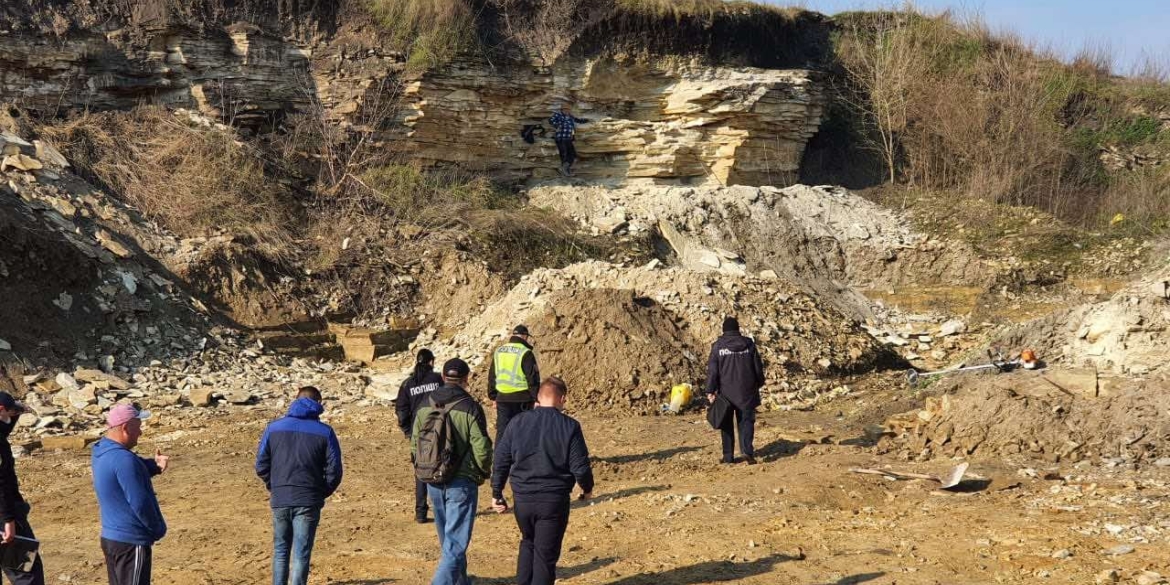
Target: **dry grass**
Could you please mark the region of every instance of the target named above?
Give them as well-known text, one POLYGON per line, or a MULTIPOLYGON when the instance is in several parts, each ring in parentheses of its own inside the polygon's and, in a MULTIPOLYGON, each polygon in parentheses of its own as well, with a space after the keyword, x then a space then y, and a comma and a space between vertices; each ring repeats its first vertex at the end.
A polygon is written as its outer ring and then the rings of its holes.
POLYGON ((143 107, 130 112, 118 113, 86 114, 60 125, 40 127, 40 132, 59 144, 75 166, 151 218, 182 237, 204 235, 218 230, 251 234, 268 252, 279 258, 288 249, 291 239, 289 228, 292 217, 285 192, 266 175, 263 161, 258 151, 249 144, 241 141, 231 129, 206 127, 189 122, 162 108, 143 107))
POLYGON ((727 15, 739 15, 748 17, 761 14, 782 14, 792 17, 803 10, 796 8, 782 7, 777 5, 746 1, 704 0, 615 0, 615 8, 660 17, 680 18, 685 17, 700 18, 708 20, 727 15))
POLYGON ((1011 34, 992 34, 979 18, 960 19, 949 14, 929 16, 911 12, 857 13, 839 17, 842 29, 835 45, 848 82, 840 88, 871 147, 882 154, 890 182, 949 191, 1002 203, 1034 206, 1074 222, 1098 226, 1118 213, 1150 219, 1163 208, 1166 173, 1146 173, 1121 179, 1103 166, 1100 154, 1107 147, 1155 149, 1170 158, 1170 136, 1155 123, 1149 112, 1170 107, 1170 86, 1148 79, 1160 76, 1156 62, 1148 66, 1147 79, 1121 82, 1110 76, 1111 54, 1105 45, 1086 46, 1070 64, 1062 63, 1055 54, 1011 34))
POLYGON ((369 11, 390 36, 392 42, 408 54, 408 66, 416 72, 445 64, 460 52, 474 48, 476 41, 476 22, 478 15, 468 0, 367 0, 369 11))

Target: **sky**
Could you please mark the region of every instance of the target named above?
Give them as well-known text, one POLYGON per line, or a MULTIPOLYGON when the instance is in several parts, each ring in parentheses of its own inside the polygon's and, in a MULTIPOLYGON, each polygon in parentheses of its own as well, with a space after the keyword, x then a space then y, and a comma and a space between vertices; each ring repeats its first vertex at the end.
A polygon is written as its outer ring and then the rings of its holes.
MULTIPOLYGON (((1087 44, 1108 47, 1114 54, 1115 73, 1124 74, 1147 53, 1170 66, 1170 0, 915 0, 914 5, 925 12, 936 12, 951 8, 964 15, 973 11, 981 14, 993 31, 1013 30, 1043 46, 1049 47, 1069 58, 1087 44)), ((831 14, 845 10, 882 8, 902 5, 900 1, 860 0, 770 0, 774 4, 802 6, 810 10, 831 14)))

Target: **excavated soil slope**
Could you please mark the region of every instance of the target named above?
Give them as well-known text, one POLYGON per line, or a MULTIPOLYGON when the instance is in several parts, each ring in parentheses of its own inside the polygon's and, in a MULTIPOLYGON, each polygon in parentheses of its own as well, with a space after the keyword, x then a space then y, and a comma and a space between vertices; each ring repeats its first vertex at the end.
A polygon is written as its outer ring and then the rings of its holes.
POLYGON ((885 425, 896 434, 882 440, 883 450, 902 450, 904 455, 921 458, 957 456, 982 460, 1001 459, 1020 461, 1035 459, 1051 462, 1091 460, 1150 461, 1170 455, 1170 423, 1165 416, 1170 407, 1170 381, 1128 382, 1119 385, 1117 395, 1093 398, 1072 395, 1067 389, 1043 380, 1053 374, 1017 372, 1012 374, 953 381, 941 396, 928 399, 924 409, 891 418, 885 425))
POLYGON ((1105 301, 1060 311, 1015 328, 1001 338, 998 343, 1007 347, 1035 347, 1046 359, 1076 366, 1087 365, 1106 371, 1122 374, 1143 375, 1165 371, 1170 357, 1170 270, 1164 270, 1132 284, 1105 301))

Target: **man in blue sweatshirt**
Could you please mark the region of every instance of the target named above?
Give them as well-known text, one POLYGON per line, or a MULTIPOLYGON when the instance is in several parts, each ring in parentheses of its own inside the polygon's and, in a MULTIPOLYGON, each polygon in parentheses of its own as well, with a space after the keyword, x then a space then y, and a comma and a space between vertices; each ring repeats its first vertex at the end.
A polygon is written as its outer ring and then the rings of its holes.
POLYGON ((505 431, 497 449, 492 478, 493 508, 499 513, 507 512, 508 506, 502 491, 510 477, 515 498, 515 515, 522 537, 518 556, 517 581, 518 585, 552 585, 556 580, 556 568, 569 518, 571 492, 575 484, 581 487, 583 499, 590 499, 594 484, 588 451, 580 425, 577 421, 561 412, 565 403, 567 387, 560 378, 550 377, 539 386, 536 407, 515 417, 505 431))
POLYGON ((165 536, 167 529, 150 478, 165 472, 170 458, 157 451, 153 460, 137 456, 133 451, 142 433, 142 421, 150 417, 149 411, 140 411, 132 404, 118 404, 107 413, 107 433, 92 449, 93 482, 99 505, 101 521, 101 545, 105 558, 110 585, 149 585, 151 581, 152 545, 165 536))
POLYGON ((282 585, 303 585, 307 583, 312 550, 322 508, 326 499, 339 488, 342 478, 342 459, 338 438, 331 427, 318 420, 324 409, 318 388, 307 386, 300 389, 286 416, 269 424, 261 439, 255 464, 256 472, 269 491, 273 518, 274 547, 273 560, 273 585, 282 585))

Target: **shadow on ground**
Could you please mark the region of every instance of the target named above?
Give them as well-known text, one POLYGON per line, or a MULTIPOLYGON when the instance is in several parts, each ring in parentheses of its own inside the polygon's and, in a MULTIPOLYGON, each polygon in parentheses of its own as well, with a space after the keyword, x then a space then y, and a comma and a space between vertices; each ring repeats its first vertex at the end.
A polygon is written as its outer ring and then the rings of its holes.
POLYGON ((873 573, 866 573, 848 576, 833 582, 823 584, 826 585, 856 585, 878 579, 886 574, 882 572, 877 572, 873 573))
MULTIPOLYGON (((590 573, 616 562, 617 558, 608 558, 595 559, 589 562, 579 565, 564 567, 558 567, 557 576, 558 581, 571 578, 590 573)), ((513 585, 516 581, 515 577, 503 577, 501 578, 475 578, 473 582, 477 585, 513 585)))
POLYGON ((615 492, 597 494, 590 500, 574 500, 571 505, 573 509, 584 507, 595 504, 599 504, 647 493, 669 490, 669 486, 663 485, 656 485, 654 486, 642 486, 620 490, 615 492))
POLYGON ((624 578, 612 582, 608 585, 693 585, 737 581, 744 578, 768 573, 779 563, 798 560, 798 557, 780 554, 773 555, 752 561, 737 563, 730 561, 710 561, 655 573, 645 573, 624 578))
POLYGON ((799 453, 808 443, 790 441, 784 438, 780 438, 756 450, 756 455, 761 459, 767 461, 777 460, 781 458, 793 456, 799 453))
POLYGON ((640 453, 628 455, 622 455, 596 458, 597 462, 616 464, 625 464, 644 461, 650 461, 659 462, 667 460, 676 455, 696 451, 702 450, 702 447, 690 446, 684 446, 648 453, 640 453))

